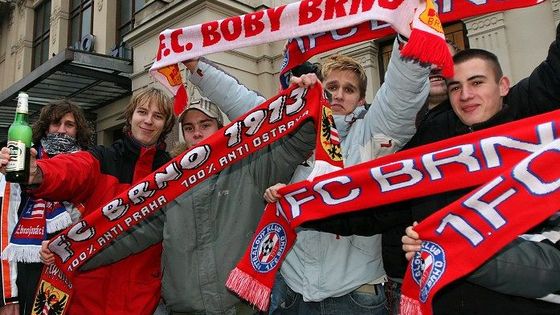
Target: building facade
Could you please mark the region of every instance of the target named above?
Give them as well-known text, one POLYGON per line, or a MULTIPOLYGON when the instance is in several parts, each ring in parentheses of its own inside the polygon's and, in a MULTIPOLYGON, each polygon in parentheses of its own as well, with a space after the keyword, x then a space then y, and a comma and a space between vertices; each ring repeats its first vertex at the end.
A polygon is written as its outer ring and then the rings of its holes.
MULTIPOLYGON (((17 93, 23 89, 30 94, 30 112, 32 119, 41 107, 55 99, 68 98, 76 102, 86 110, 89 119, 94 123, 97 144, 108 144, 119 137, 123 122, 120 113, 134 92, 146 86, 159 85, 148 73, 157 51, 159 33, 166 28, 177 28, 278 6, 295 1, 267 0, 263 1, 249 0, 59 0, 0 0, 0 140, 4 139, 13 118, 17 93)), ((555 26, 560 20, 560 0, 551 0, 528 8, 490 14, 458 21, 445 26, 447 37, 453 39, 460 47, 483 48, 493 52, 500 58, 505 73, 514 83, 525 77, 546 55, 548 47, 555 35, 555 26)), ((205 56, 231 73, 248 86, 267 97, 274 95, 278 89, 278 74, 282 59, 283 41, 205 56)), ((370 87, 365 98, 370 103, 381 83, 391 46, 390 37, 342 48, 335 52, 348 54, 359 60, 366 69, 370 87)), ((198 92, 186 85, 193 98, 198 92)), ((324 56, 317 56, 315 61, 320 62, 324 56)))

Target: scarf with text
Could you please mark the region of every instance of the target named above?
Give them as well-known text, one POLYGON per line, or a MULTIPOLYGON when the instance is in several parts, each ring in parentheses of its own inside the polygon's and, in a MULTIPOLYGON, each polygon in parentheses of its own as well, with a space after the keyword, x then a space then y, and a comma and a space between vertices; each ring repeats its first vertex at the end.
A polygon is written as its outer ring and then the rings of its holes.
MULTIPOLYGON (((3 259, 17 262, 36 263, 41 262, 39 253, 41 248, 42 241, 46 240, 48 235, 59 231, 69 226, 79 218, 80 214, 79 208, 68 202, 53 202, 42 199, 26 198, 22 211, 9 240, 9 244, 3 250, 1 255, 3 259)), ((43 159, 49 158, 49 151, 54 155, 63 153, 74 152, 79 150, 74 138, 59 134, 51 133, 41 140, 42 145, 37 148, 38 154, 38 158, 43 159), (59 144, 56 140, 62 140, 59 144)))
POLYGON ((268 309, 270 293, 277 270, 296 239, 295 228, 305 222, 324 218, 329 216, 392 203, 413 198, 490 183, 473 196, 485 200, 475 200, 466 205, 472 213, 471 217, 492 221, 493 228, 479 227, 469 229, 468 223, 452 213, 455 208, 444 209, 417 228, 424 242, 425 250, 415 258, 412 271, 418 286, 413 286, 409 280, 405 286, 408 306, 405 310, 420 310, 419 304, 429 314, 431 297, 444 285, 482 264, 493 254, 520 234, 539 223, 559 209, 557 192, 560 181, 559 176, 558 141, 554 141, 559 134, 560 110, 404 151, 318 177, 311 181, 302 181, 282 188, 279 192, 284 197, 275 204, 268 204, 251 243, 241 261, 231 273, 226 283, 227 287, 262 310, 268 309), (513 167, 515 180, 522 181, 512 190, 497 196, 491 190, 501 183, 495 178, 510 171, 513 167), (480 244, 484 239, 484 254, 469 243, 457 241, 461 238, 474 237, 480 244), (463 228, 464 236, 461 232, 453 238, 446 237, 453 232, 439 233, 446 225, 463 228), (527 203, 517 201, 526 197, 539 212, 525 210, 527 203), (507 201, 508 211, 503 211, 501 202, 519 191, 519 195, 507 201), (469 269, 464 268, 464 253, 469 250, 469 269), (544 164, 556 171, 543 175, 541 168, 544 164), (528 191, 534 186, 541 190, 540 195, 529 197, 536 192, 528 191), (534 152, 542 152, 531 156, 529 162, 522 160, 534 152), (545 145, 554 143, 553 147, 540 151, 545 145), (515 173, 520 169, 524 177, 518 177, 515 173), (488 232, 494 232, 494 236, 485 238, 488 232))
POLYGON ((212 53, 241 48, 348 27, 372 20, 386 21, 398 32, 410 39, 402 53, 403 56, 424 62, 440 65, 445 76, 450 76, 453 70, 451 56, 446 46, 442 28, 431 0, 424 1, 416 0, 354 0, 335 3, 331 0, 306 0, 239 16, 229 17, 225 19, 182 28, 165 30, 159 36, 159 45, 156 59, 149 72, 175 95, 174 112, 179 114, 187 103, 188 98, 178 64, 184 61, 212 53))
POLYGON ((33 310, 37 314, 45 307, 58 308, 61 315, 67 310, 72 294, 72 279, 75 272, 90 258, 120 236, 183 193, 248 155, 261 149, 296 130, 305 121, 311 119, 315 121, 317 135, 315 158, 323 162, 318 164, 318 174, 342 167, 342 154, 337 139, 331 139, 331 133, 336 134, 330 107, 323 93, 322 87, 318 84, 308 89, 293 87, 284 91, 218 131, 201 143, 180 155, 114 198, 113 200, 56 236, 49 243, 48 247, 55 254, 56 264, 45 267, 36 294, 33 310), (234 152, 248 153, 240 155, 234 152))
MULTIPOLYGON (((347 28, 324 31, 301 37, 296 37, 289 40, 286 46, 280 76, 280 81, 283 87, 287 87, 289 80, 289 71, 314 56, 334 49, 361 42, 381 38, 395 32, 390 26, 391 25, 381 20, 370 20, 347 28)), ((475 2, 467 0, 434 0, 435 4, 429 1, 425 11, 418 17, 427 25, 439 26, 439 21, 433 19, 436 11, 442 24, 483 14, 535 5, 545 0, 510 0, 506 1, 496 0, 489 0, 481 2, 475 2)), ((404 55, 410 54, 409 50, 405 46, 404 55)))
POLYGON ((425 219, 415 229, 423 240, 420 251, 412 258, 403 283, 401 301, 401 314, 432 314, 431 302, 437 291, 449 283, 473 271, 519 235, 556 213, 560 208, 560 139, 557 139, 533 153, 514 166, 506 168, 503 173, 483 186, 425 219))

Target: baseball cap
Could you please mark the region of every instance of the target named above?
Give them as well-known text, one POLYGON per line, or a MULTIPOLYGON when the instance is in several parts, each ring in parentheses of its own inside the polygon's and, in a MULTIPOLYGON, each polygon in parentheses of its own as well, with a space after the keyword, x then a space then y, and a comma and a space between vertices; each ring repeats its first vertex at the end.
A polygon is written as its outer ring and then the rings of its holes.
POLYGON ((191 101, 188 106, 178 117, 179 127, 178 134, 179 132, 179 140, 182 144, 185 142, 182 129, 183 130, 182 121, 187 112, 191 110, 198 110, 202 112, 209 117, 217 120, 218 126, 223 126, 224 121, 223 116, 217 105, 210 101, 209 99, 202 97, 202 98, 191 101))
POLYGON ((219 125, 222 126, 223 124, 223 118, 221 113, 217 105, 212 102, 208 99, 203 97, 203 98, 198 99, 191 101, 184 111, 179 115, 179 121, 182 122, 183 117, 188 111, 196 109, 202 112, 211 118, 216 119, 219 125))

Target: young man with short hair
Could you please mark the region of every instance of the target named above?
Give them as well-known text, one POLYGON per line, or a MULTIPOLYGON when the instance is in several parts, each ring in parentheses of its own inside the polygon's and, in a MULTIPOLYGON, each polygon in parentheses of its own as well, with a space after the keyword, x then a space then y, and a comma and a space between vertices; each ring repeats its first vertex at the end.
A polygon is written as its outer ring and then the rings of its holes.
MULTIPOLYGON (((381 235, 365 236, 343 236, 300 228, 296 242, 283 263, 272 293, 270 313, 277 314, 387 314, 384 285, 386 278, 381 257, 381 235)), ((384 83, 378 91, 369 110, 364 108, 367 83, 365 71, 357 61, 347 56, 334 56, 327 59, 322 65, 323 86, 332 96, 331 105, 337 129, 340 135, 344 164, 348 166, 371 160, 397 151, 411 138, 415 130, 414 121, 417 113, 428 95, 429 87, 428 77, 429 66, 403 60, 400 55, 400 50, 405 43, 400 37, 395 43, 384 83)), ((291 181, 296 182, 307 179, 310 169, 300 166, 291 181)), ((275 191, 282 186, 276 185, 265 191, 266 201, 273 202, 279 197, 275 191)), ((309 85, 315 82, 311 75, 304 75, 295 81, 300 84, 309 85)))
MULTIPOLYGON (((502 250, 499 254, 468 276, 455 282, 442 290, 434 299, 434 314, 495 314, 496 312, 526 314, 559 314, 560 304, 550 303, 536 299, 560 291, 560 252, 554 245, 560 237, 558 222, 547 221, 527 234, 540 234, 536 242, 519 238, 502 250)), ((536 69, 528 79, 528 84, 534 84, 536 90, 522 90, 518 87, 510 92, 510 81, 503 73, 497 57, 488 51, 477 49, 471 49, 460 52, 454 56, 454 76, 447 81, 449 97, 453 115, 449 115, 445 121, 452 129, 439 129, 437 138, 444 136, 445 138, 494 126, 559 108, 560 93, 556 92, 560 87, 560 53, 558 39, 551 47, 547 60, 536 69), (526 99, 536 93, 535 99, 526 99), (541 103, 542 97, 550 99, 541 103), (540 93, 541 87, 546 93, 540 93)), ((426 217, 467 193, 471 189, 467 189, 413 200, 410 204, 412 217, 416 222, 426 217)), ((410 226, 407 230, 408 237, 402 238, 408 259, 419 246, 418 236, 410 226)), ((423 144, 414 141, 411 146, 423 144)), ((427 137, 421 133, 418 137, 427 137)))

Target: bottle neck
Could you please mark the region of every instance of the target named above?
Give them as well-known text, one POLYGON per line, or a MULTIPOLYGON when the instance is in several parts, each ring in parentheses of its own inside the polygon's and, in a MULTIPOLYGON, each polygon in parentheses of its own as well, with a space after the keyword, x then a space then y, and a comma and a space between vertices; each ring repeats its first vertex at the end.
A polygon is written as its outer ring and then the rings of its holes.
POLYGON ((20 112, 16 112, 14 119, 14 122, 27 122, 27 118, 28 114, 26 113, 20 112))

